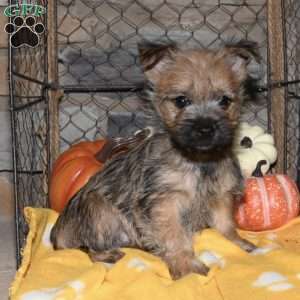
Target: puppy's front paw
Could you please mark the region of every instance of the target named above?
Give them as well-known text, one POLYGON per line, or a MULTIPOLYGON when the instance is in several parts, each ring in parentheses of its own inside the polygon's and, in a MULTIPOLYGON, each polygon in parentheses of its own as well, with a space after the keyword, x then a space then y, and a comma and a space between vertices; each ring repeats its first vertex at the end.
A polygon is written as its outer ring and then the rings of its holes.
POLYGON ((206 276, 209 270, 209 268, 205 266, 202 262, 199 261, 195 258, 191 259, 184 259, 181 261, 177 261, 177 263, 173 263, 169 264, 169 269, 172 279, 175 280, 179 279, 184 276, 190 273, 195 273, 206 276))
POLYGON ((206 275, 208 274, 209 270, 209 268, 204 264, 198 260, 197 259, 193 259, 192 262, 192 270, 191 272, 203 275, 207 276, 206 275))
POLYGON ((244 239, 240 239, 238 242, 239 246, 244 250, 247 252, 251 252, 256 249, 258 248, 255 245, 248 241, 244 239))
POLYGON ((93 262, 98 262, 115 263, 121 259, 121 258, 126 254, 117 249, 110 249, 112 250, 108 250, 99 252, 92 251, 90 250, 89 249, 88 254, 90 258, 93 262))

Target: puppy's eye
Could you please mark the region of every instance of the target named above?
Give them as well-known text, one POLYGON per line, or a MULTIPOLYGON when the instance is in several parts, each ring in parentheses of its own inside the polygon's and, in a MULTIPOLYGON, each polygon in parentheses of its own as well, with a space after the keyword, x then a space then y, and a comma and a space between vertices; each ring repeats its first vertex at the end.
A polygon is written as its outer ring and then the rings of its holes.
POLYGON ((233 100, 229 97, 225 95, 224 94, 219 102, 219 106, 220 105, 223 110, 224 108, 224 110, 228 108, 232 101, 233 100))
POLYGON ((175 98, 175 105, 179 108, 181 109, 191 104, 192 103, 190 99, 189 99, 185 96, 182 95, 175 98))

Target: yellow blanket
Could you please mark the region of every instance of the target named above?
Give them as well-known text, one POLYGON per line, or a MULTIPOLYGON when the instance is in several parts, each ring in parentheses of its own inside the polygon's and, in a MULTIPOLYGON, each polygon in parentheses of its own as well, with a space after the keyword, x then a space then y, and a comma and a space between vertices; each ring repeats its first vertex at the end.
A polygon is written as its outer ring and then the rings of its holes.
POLYGON ((23 255, 23 261, 10 290, 11 299, 34 300, 70 299, 75 300, 85 299, 116 300, 152 300, 156 299, 173 300, 181 299, 186 300, 194 299, 205 300, 277 300, 300 299, 300 217, 294 220, 286 226, 277 231, 260 233, 241 232, 242 236, 252 241, 259 247, 254 253, 248 254, 243 251, 213 230, 206 230, 195 237, 195 249, 198 258, 211 267, 208 277, 192 274, 177 281, 171 281, 166 265, 158 258, 148 253, 132 249, 124 249, 126 256, 114 265, 91 262, 86 254, 78 250, 66 250, 54 251, 49 240, 50 230, 57 217, 56 212, 46 209, 25 208, 25 213, 30 229, 23 255))

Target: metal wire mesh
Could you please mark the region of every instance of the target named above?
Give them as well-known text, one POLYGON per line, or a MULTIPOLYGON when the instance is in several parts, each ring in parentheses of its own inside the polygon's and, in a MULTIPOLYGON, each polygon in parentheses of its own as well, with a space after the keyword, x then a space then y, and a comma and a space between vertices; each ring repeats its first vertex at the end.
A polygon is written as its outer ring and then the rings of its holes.
MULTIPOLYGON (((47 185, 48 177, 48 150, 47 146, 48 118, 48 109, 47 96, 44 83, 47 81, 47 60, 46 35, 39 36, 39 44, 35 47, 22 46, 18 48, 10 47, 10 90, 12 113, 12 127, 15 180, 15 197, 17 208, 16 220, 17 236, 17 256, 18 264, 20 261, 20 249, 24 243, 28 228, 24 219, 23 211, 26 206, 35 206, 47 207, 47 199, 48 189, 47 185)), ((41 17, 36 17, 36 23, 39 22, 46 24, 46 19, 44 15, 41 17)), ((11 4, 16 5, 19 1, 11 1, 11 4)), ((15 17, 11 17, 10 22, 14 23, 15 17)))
POLYGON ((165 40, 174 41, 187 46, 213 47, 230 38, 246 38, 258 41, 262 47, 266 47, 266 20, 265 1, 223 1, 196 1, 186 0, 182 1, 174 0, 170 1, 162 0, 153 1, 145 0, 134 1, 130 0, 99 1, 79 0, 60 0, 58 4, 58 38, 60 57, 65 62, 60 69, 60 81, 62 85, 77 84, 98 84, 106 86, 131 85, 142 79, 141 71, 138 65, 136 44, 142 38, 148 40, 165 40))
MULTIPOLYGON (((215 47, 228 40, 241 38, 252 39, 258 42, 260 46, 266 75, 267 46, 266 1, 193 1, 189 0, 155 1, 144 0, 134 1, 129 0, 101 1, 77 0, 60 0, 58 4, 58 21, 59 77, 60 84, 72 90, 72 86, 89 86, 107 88, 117 92, 121 88, 127 87, 132 88, 143 80, 142 74, 137 55, 137 43, 142 39, 151 41, 155 40, 174 41, 186 47, 215 47)), ((62 122, 61 127, 63 134, 61 138, 61 144, 63 148, 81 139, 90 139, 92 130, 98 133, 94 137, 106 136, 108 115, 110 111, 116 110, 121 113, 128 111, 135 114, 139 109, 138 100, 134 101, 134 108, 129 102, 133 100, 125 93, 110 94, 98 93, 99 94, 81 95, 68 94, 63 100, 61 110, 62 122), (74 122, 74 119, 87 119, 87 114, 92 115, 88 122, 74 122), (100 119, 96 121, 97 117, 94 112, 99 112, 100 119)), ((267 104, 265 98, 259 105, 250 103, 245 107, 243 119, 267 128, 267 104)))
POLYGON ((46 132, 47 124, 47 118, 46 116, 47 106, 46 102, 41 102, 37 105, 33 105, 25 110, 20 110, 15 112, 15 129, 17 134, 16 138, 18 149, 16 165, 17 175, 17 180, 18 208, 20 212, 19 216, 20 236, 21 242, 26 234, 27 228, 25 225, 22 212, 24 207, 29 206, 47 207, 47 192, 48 170, 47 166, 48 162, 47 157, 47 136, 46 132))
POLYGON ((143 125, 138 122, 136 111, 138 106, 138 98, 136 94, 131 92, 124 93, 116 92, 110 92, 112 93, 70 94, 65 97, 60 106, 60 129, 61 147, 62 151, 67 148, 72 144, 76 143, 82 140, 93 140, 109 136, 123 136, 132 133, 143 125), (123 122, 122 127, 119 127, 118 121, 114 122, 113 115, 120 115, 128 119, 126 123, 123 122))
MULTIPOLYGON (((286 80, 299 80, 300 68, 300 1, 290 0, 285 2, 285 15, 286 37, 286 80)), ((300 84, 295 85, 288 86, 287 111, 287 118, 286 122, 287 134, 287 142, 286 146, 287 152, 287 170, 290 176, 294 178, 298 178, 298 184, 299 182, 299 162, 299 116, 300 84)))

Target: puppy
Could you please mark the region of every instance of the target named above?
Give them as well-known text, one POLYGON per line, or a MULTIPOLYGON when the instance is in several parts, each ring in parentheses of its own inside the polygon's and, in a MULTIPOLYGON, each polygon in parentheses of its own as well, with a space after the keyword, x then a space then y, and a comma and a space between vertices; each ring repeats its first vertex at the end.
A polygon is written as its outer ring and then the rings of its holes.
POLYGON ((238 201, 243 192, 243 180, 238 163, 232 152, 232 147, 235 130, 238 124, 241 106, 246 96, 246 87, 250 81, 256 78, 259 67, 259 60, 255 43, 243 41, 214 50, 182 50, 173 44, 144 44, 139 47, 141 63, 150 88, 146 93, 149 101, 151 121, 153 132, 152 136, 128 152, 119 154, 107 162, 103 170, 95 175, 71 200, 57 221, 51 233, 51 240, 55 249, 76 248, 85 250, 93 261, 115 262, 124 255, 120 250, 121 247, 136 247, 150 252, 161 257, 168 266, 172 278, 177 279, 191 272, 206 274, 209 268, 196 259, 192 242, 193 234, 208 227, 215 228, 227 238, 248 252, 256 247, 240 237, 236 232, 233 216, 234 201, 238 201))

